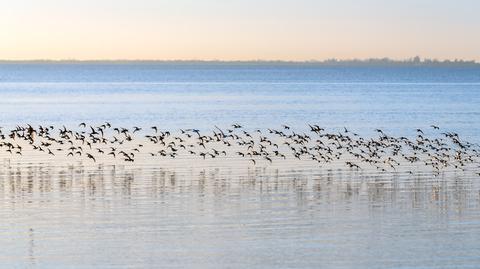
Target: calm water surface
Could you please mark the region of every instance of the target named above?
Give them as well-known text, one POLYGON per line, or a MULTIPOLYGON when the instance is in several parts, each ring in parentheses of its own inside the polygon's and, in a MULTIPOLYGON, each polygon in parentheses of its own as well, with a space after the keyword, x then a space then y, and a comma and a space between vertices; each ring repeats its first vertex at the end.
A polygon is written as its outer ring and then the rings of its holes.
POLYGON ((365 134, 373 133, 373 128, 382 128, 396 134, 409 134, 412 128, 426 127, 435 123, 447 129, 453 129, 472 139, 480 130, 480 67, 331 67, 255 65, 129 64, 120 65, 54 64, 46 65, 4 64, 0 66, 0 119, 3 126, 14 126, 20 123, 67 125, 75 126, 81 121, 100 123, 107 119, 116 125, 126 126, 158 124, 165 128, 185 128, 192 127, 209 130, 215 125, 225 126, 238 122, 251 129, 273 127, 288 123, 297 129, 304 128, 307 122, 314 122, 330 128, 341 128, 347 126, 365 134))
MULTIPOLYGON (((228 163, 216 168, 199 164, 182 166, 110 165, 73 163, 69 164, 10 159, 7 155, 0 155, 0 268, 478 268, 480 261, 480 179, 474 166, 470 171, 446 171, 436 178, 427 172, 413 174, 374 174, 369 172, 288 165, 282 168, 265 166, 229 167, 228 163)), ((346 126, 364 135, 373 135, 373 128, 381 128, 393 135, 413 135, 416 128, 428 129, 429 124, 436 124, 445 130, 458 132, 470 141, 480 143, 480 68, 372 67, 333 67, 249 65, 135 64, 112 65, 64 64, 1 64, 0 69, 0 126, 10 127, 26 123, 76 126, 81 120, 94 124, 107 121, 127 127, 157 125, 172 129, 195 127, 210 131, 214 125, 225 126, 238 122, 250 129, 276 127, 285 122, 300 130, 310 122, 338 130, 346 126)))

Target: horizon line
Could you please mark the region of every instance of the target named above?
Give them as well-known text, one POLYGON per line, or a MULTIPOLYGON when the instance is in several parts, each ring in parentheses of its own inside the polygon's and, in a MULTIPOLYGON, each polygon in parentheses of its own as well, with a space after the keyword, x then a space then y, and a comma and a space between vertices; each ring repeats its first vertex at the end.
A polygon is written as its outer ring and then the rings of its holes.
POLYGON ((378 65, 387 64, 430 65, 480 65, 480 62, 470 59, 438 59, 422 58, 416 55, 415 57, 402 59, 394 59, 386 57, 378 58, 361 58, 343 59, 331 58, 320 60, 316 59, 306 60, 293 60, 271 59, 232 60, 210 59, 125 59, 76 59, 72 58, 58 59, 0 59, 0 63, 136 63, 216 63, 232 63, 245 64, 260 63, 303 64, 328 64, 332 65, 339 64, 374 64, 378 65))

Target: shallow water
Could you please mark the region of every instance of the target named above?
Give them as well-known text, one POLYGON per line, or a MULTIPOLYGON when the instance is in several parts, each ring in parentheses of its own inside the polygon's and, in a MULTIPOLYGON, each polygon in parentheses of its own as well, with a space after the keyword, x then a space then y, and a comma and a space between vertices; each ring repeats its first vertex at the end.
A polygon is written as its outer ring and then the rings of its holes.
POLYGON ((480 216, 479 180, 471 172, 445 173, 435 179, 428 174, 406 175, 371 175, 360 172, 337 170, 247 168, 233 171, 227 168, 215 169, 179 169, 112 166, 53 166, 49 165, 19 166, 10 163, 2 169, 0 188, 1 208, 0 243, 3 247, 0 256, 1 267, 76 268, 226 268, 316 268, 320 266, 331 268, 402 268, 418 266, 424 268, 474 268, 479 264, 480 216))
MULTIPOLYGON (((465 171, 445 171, 436 177, 425 170, 411 175, 404 173, 376 173, 338 168, 320 168, 310 164, 253 165, 240 163, 210 163, 197 160, 168 163, 98 164, 76 162, 53 162, 41 158, 21 159, 3 155, 0 167, 0 268, 477 268, 480 260, 480 180, 477 163, 465 171)), ((250 129, 274 127, 287 123, 301 130, 308 123, 317 123, 331 129, 347 127, 365 135, 373 134, 373 128, 381 128, 396 136, 414 134, 416 128, 427 128, 431 124, 441 125, 442 130, 456 131, 472 142, 480 142, 480 68, 327 68, 298 66, 86 65, 0 65, 0 125, 8 127, 26 123, 76 126, 81 121, 100 123, 107 120, 125 127, 157 125, 171 129, 195 127, 210 131, 213 125, 225 126, 238 121, 250 129)))

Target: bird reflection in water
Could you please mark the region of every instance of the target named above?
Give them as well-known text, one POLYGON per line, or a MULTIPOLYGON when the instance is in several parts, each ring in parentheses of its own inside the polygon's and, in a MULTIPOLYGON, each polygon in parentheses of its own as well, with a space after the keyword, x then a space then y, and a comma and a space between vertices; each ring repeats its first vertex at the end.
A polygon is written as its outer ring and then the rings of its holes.
MULTIPOLYGON (((129 252, 124 252, 120 258, 114 254, 134 244, 159 246, 166 243, 171 244, 180 239, 187 248, 193 235, 204 235, 212 241, 211 234, 231 235, 241 231, 248 232, 261 238, 270 237, 288 230, 293 236, 318 235, 321 229, 330 229, 324 236, 334 232, 330 227, 351 232, 353 228, 364 229, 373 223, 368 221, 377 219, 376 225, 382 225, 377 221, 390 211, 394 224, 398 216, 432 216, 438 219, 479 211, 479 182, 472 172, 443 172, 435 178, 431 173, 374 173, 352 169, 326 169, 307 167, 182 167, 172 168, 120 165, 54 165, 50 163, 30 164, 9 162, 3 164, 0 170, 0 218, 12 236, 17 232, 25 235, 23 241, 14 236, 0 238, 0 242, 17 246, 10 248, 17 252, 8 257, 29 257, 24 260, 34 268, 48 260, 60 261, 65 254, 69 262, 83 263, 86 257, 92 261, 98 259, 130 259, 129 252), (98 245, 109 247, 94 248, 98 245)), ((415 217, 412 223, 416 223, 422 217, 415 217)), ((4 257, 2 262, 8 262, 9 258, 4 257)))
POLYGON ((33 165, 15 164, 9 163, 0 170, 0 200, 8 197, 11 203, 56 203, 55 196, 64 199, 75 196, 80 196, 89 199, 107 199, 118 200, 134 198, 139 199, 157 199, 165 195, 192 195, 214 197, 229 197, 237 200, 242 193, 254 193, 259 196, 280 194, 285 195, 294 195, 300 200, 306 200, 304 204, 315 203, 333 203, 337 201, 361 201, 368 197, 368 203, 377 206, 409 201, 413 207, 424 205, 445 206, 449 204, 461 207, 474 197, 478 201, 478 180, 473 172, 444 172, 438 177, 424 172, 415 174, 403 173, 380 174, 352 169, 290 168, 231 168, 185 168, 179 169, 152 167, 134 167, 118 165, 81 166, 83 165, 51 166, 42 163, 33 165))

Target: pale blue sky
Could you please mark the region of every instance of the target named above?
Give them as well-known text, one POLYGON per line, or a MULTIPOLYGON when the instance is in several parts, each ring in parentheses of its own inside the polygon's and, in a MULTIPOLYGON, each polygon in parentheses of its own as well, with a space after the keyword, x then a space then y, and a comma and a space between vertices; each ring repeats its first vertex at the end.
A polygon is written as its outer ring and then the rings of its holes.
POLYGON ((416 55, 434 58, 459 58, 480 60, 480 1, 468 0, 445 1, 419 0, 390 1, 386 0, 338 0, 334 1, 310 0, 226 0, 220 1, 202 0, 81 0, 0 0, 0 59, 63 59, 67 58, 84 59, 211 59, 234 60, 263 59, 302 60, 332 58, 359 58, 378 57, 407 58, 416 55))

